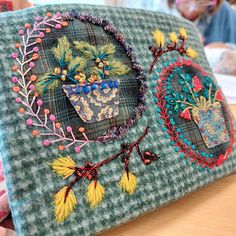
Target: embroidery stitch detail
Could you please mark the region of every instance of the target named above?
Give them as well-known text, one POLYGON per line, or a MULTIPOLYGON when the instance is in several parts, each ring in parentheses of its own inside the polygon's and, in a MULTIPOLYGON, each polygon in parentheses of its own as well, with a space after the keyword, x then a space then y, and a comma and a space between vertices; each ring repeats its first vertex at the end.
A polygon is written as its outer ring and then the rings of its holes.
POLYGON ((55 194, 54 198, 55 214, 55 218, 58 223, 63 222, 71 213, 75 207, 77 203, 72 189, 75 184, 84 179, 88 179, 90 182, 87 188, 86 193, 87 202, 89 203, 91 208, 95 207, 103 200, 105 193, 105 187, 98 181, 99 170, 102 166, 107 164, 116 159, 121 157, 122 162, 124 162, 125 166, 124 171, 118 184, 118 185, 123 191, 133 195, 137 185, 137 179, 135 175, 129 171, 129 162, 132 155, 135 149, 145 165, 151 164, 151 162, 160 158, 160 156, 153 153, 149 151, 141 152, 139 145, 144 139, 148 133, 150 127, 146 127, 143 134, 135 141, 130 144, 126 143, 122 145, 120 151, 116 154, 98 163, 94 164, 90 162, 86 162, 84 166, 76 166, 73 160, 69 157, 60 157, 54 161, 51 165, 54 172, 56 172, 59 176, 63 176, 65 178, 74 175, 74 179, 68 184, 70 185, 65 186, 55 194))
POLYGON ((165 37, 164 33, 157 29, 157 30, 153 32, 153 37, 158 47, 150 46, 149 49, 152 53, 154 57, 154 59, 150 66, 149 70, 149 74, 151 74, 152 70, 158 59, 160 57, 167 52, 176 51, 181 55, 185 54, 189 57, 193 58, 197 57, 197 52, 191 48, 190 47, 186 49, 185 47, 185 43, 187 38, 187 33, 184 27, 179 29, 179 34, 180 34, 179 38, 181 42, 179 46, 178 45, 178 38, 175 32, 171 32, 169 35, 169 40, 170 38, 171 44, 166 45, 166 49, 164 48, 165 44, 165 37))
MULTIPOLYGON (((226 107, 225 107, 229 120, 230 129, 225 131, 224 117, 221 116, 220 127, 217 129, 224 130, 220 133, 224 136, 219 135, 219 143, 224 142, 228 139, 228 130, 230 133, 230 141, 225 153, 219 153, 214 156, 211 154, 209 155, 203 152, 201 152, 190 142, 183 137, 175 126, 175 121, 172 116, 173 112, 180 112, 180 117, 187 120, 187 122, 192 119, 192 116, 196 118, 197 122, 199 121, 198 113, 192 115, 187 107, 193 103, 199 102, 200 105, 211 113, 215 108, 217 113, 213 116, 217 121, 222 114, 218 109, 220 102, 224 101, 221 93, 211 81, 206 72, 205 72, 197 65, 188 60, 178 59, 170 63, 168 62, 162 70, 157 85, 155 85, 156 91, 154 96, 158 99, 154 102, 160 107, 157 111, 160 117, 164 121, 163 126, 164 125, 163 131, 167 131, 167 137, 171 139, 171 144, 175 146, 176 151, 181 153, 181 157, 190 158, 190 161, 194 164, 200 164, 201 169, 205 167, 210 168, 221 165, 228 157, 232 150, 234 142, 234 134, 232 117, 226 107), (208 93, 207 99, 198 97, 199 101, 195 101, 189 89, 191 89, 193 94, 197 91, 204 91, 202 82, 196 77, 192 80, 193 84, 186 86, 181 85, 182 77, 178 77, 180 78, 178 82, 184 91, 191 94, 188 101, 184 97, 174 91, 170 91, 170 81, 173 77, 173 73, 181 73, 181 68, 191 66, 201 72, 204 77, 204 83, 208 83, 208 90, 205 90, 205 97, 208 93), (175 102, 180 100, 179 99, 185 102, 178 103, 177 107, 175 102), (211 106, 209 106, 210 102, 206 103, 210 96, 211 106), (212 106, 215 102, 216 108, 212 106)), ((209 132, 212 132, 211 127, 207 125, 204 132, 209 132)), ((203 140, 206 142, 211 142, 208 140, 203 140)), ((193 79, 190 76, 189 80, 193 79)), ((194 94, 196 100, 196 94, 194 94)))

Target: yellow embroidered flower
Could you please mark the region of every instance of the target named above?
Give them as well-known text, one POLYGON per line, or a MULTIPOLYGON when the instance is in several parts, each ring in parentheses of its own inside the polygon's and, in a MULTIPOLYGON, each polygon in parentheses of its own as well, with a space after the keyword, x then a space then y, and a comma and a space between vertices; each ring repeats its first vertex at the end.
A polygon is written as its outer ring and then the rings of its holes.
POLYGON ((129 194, 133 194, 136 188, 137 184, 137 179, 135 175, 130 172, 127 172, 125 171, 122 176, 119 182, 119 187, 124 191, 128 192, 129 194))
POLYGON ((105 192, 105 188, 97 181, 93 181, 88 185, 86 194, 87 200, 90 205, 91 208, 93 208, 97 206, 103 199, 105 192))
POLYGON ((175 44, 179 43, 178 42, 178 38, 175 32, 171 32, 169 35, 170 41, 175 44))
POLYGON ((59 223, 63 222, 72 212, 77 204, 76 198, 72 189, 71 189, 67 186, 65 186, 54 195, 54 203, 53 203, 55 208, 54 209, 56 221, 59 223))
POLYGON ((194 59, 195 58, 196 58, 198 54, 197 53, 197 52, 190 47, 186 50, 186 55, 194 59))
POLYGON ((60 157, 53 161, 52 165, 51 163, 53 171, 57 173, 60 176, 64 176, 62 177, 66 178, 72 175, 75 171, 76 164, 75 163, 69 156, 65 157, 61 157, 63 156, 60 157))
POLYGON ((179 29, 180 37, 183 39, 187 39, 187 34, 186 29, 182 27, 182 28, 179 29))
POLYGON ((153 37, 157 44, 159 48, 163 47, 165 42, 165 38, 164 33, 157 29, 157 30, 153 32, 153 37))

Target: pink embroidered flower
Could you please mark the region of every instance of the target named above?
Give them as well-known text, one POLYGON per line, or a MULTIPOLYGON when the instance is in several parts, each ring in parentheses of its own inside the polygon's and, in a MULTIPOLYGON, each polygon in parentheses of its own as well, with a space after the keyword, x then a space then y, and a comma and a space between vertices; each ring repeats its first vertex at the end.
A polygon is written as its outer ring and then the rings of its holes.
POLYGON ((224 99, 221 91, 219 89, 216 91, 215 98, 217 100, 223 102, 224 99))
POLYGON ((196 92, 200 91, 203 87, 202 84, 197 76, 194 76, 193 79, 193 87, 196 92))
POLYGON ((186 120, 191 120, 191 115, 189 109, 187 109, 183 110, 180 114, 180 117, 186 120))

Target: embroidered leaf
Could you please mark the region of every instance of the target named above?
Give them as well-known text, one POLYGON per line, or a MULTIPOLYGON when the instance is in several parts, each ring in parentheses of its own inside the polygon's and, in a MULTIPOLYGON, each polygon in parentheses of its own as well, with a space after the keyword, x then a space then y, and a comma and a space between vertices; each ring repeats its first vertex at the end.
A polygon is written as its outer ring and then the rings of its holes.
POLYGON ((57 79, 61 77, 59 77, 55 74, 46 73, 46 74, 42 76, 36 81, 35 85, 36 91, 39 93, 37 94, 41 94, 47 91, 48 90, 54 89, 59 86, 60 82, 61 81, 57 79))
POLYGON ((59 61, 66 62, 70 62, 73 58, 72 54, 72 50, 70 48, 70 44, 67 38, 66 37, 66 36, 63 37, 58 39, 58 43, 57 47, 53 48, 53 53, 54 51, 55 56, 59 61))
POLYGON ((54 195, 55 217, 57 222, 60 223, 64 221, 73 211, 75 207, 77 204, 76 198, 72 189, 71 189, 67 186, 65 186, 58 192, 54 195))
POLYGON ((53 161, 52 166, 53 171, 57 173, 60 176, 64 176, 62 177, 66 178, 72 175, 75 171, 76 165, 74 161, 68 156, 67 157, 63 157, 57 158, 57 159, 53 161))
POLYGON ((137 184, 137 179, 135 175, 130 172, 127 172, 125 171, 122 176, 119 182, 119 187, 124 191, 128 192, 129 194, 133 194, 136 188, 137 184))
POLYGON ((178 38, 175 32, 171 32, 169 35, 170 40, 171 42, 176 44, 177 42, 178 44, 178 38))
POLYGON ((153 37, 159 48, 163 47, 165 42, 165 38, 164 33, 157 29, 157 30, 153 32, 153 37))
POLYGON ((179 29, 180 37, 183 39, 187 39, 187 33, 186 29, 182 27, 182 28, 179 29))
POLYGON ((97 181, 93 181, 88 185, 86 194, 87 200, 90 205, 91 208, 93 208, 97 206, 103 199, 105 192, 105 188, 97 181))
POLYGON ((112 60, 110 63, 110 75, 123 75, 129 72, 130 70, 130 68, 119 61, 117 60, 112 60))
POLYGON ((74 71, 78 72, 82 72, 85 68, 86 66, 86 62, 83 58, 79 57, 74 58, 68 65, 69 73, 75 72, 74 71))
POLYGON ((197 53, 196 51, 191 48, 188 48, 186 51, 186 55, 194 59, 195 58, 196 58, 198 54, 197 53))
POLYGON ((92 45, 84 41, 74 41, 75 48, 80 52, 82 53, 84 57, 90 60, 91 59, 96 59, 98 56, 98 52, 95 46, 92 45))
POLYGON ((115 49, 116 49, 114 45, 110 43, 109 44, 105 44, 105 45, 100 47, 99 50, 100 57, 104 59, 105 57, 111 54, 114 54, 115 53, 115 49), (101 56, 104 55, 104 57, 101 56))
POLYGON ((102 76, 103 72, 103 70, 99 68, 94 66, 95 67, 91 67, 90 70, 91 75, 97 75, 102 76))

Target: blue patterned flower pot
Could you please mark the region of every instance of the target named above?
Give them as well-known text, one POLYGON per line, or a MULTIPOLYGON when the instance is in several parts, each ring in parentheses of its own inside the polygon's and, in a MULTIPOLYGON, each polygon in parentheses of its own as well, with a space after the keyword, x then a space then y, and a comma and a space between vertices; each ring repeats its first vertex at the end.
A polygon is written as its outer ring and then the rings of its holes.
POLYGON ((119 94, 118 92, 119 84, 117 80, 107 80, 102 82, 91 84, 87 84, 82 86, 77 84, 67 85, 63 85, 63 89, 70 101, 73 106, 82 120, 87 123, 97 122, 100 121, 118 116, 119 112, 119 94))
POLYGON ((212 148, 219 145, 229 141, 229 135, 226 126, 224 116, 222 110, 221 105, 219 102, 215 102, 212 106, 204 110, 202 109, 196 109, 193 113, 193 117, 195 122, 198 126, 201 134, 205 143, 208 148, 212 148))

